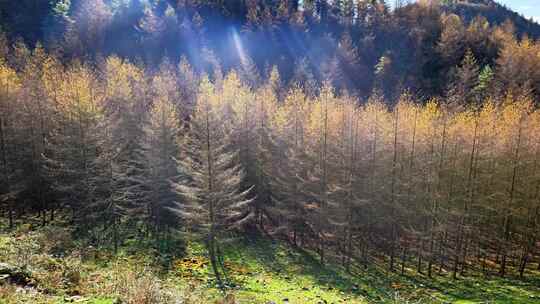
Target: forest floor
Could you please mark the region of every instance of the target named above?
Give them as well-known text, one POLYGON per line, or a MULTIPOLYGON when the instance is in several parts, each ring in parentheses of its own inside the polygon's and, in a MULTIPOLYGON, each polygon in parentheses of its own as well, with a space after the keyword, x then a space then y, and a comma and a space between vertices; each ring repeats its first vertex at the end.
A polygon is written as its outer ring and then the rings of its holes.
POLYGON ((340 265, 332 264, 322 266, 313 254, 281 242, 264 239, 247 240, 243 239, 232 242, 224 250, 227 281, 225 293, 216 287, 203 247, 196 243, 188 244, 179 256, 157 254, 149 245, 137 240, 128 241, 117 254, 88 247, 83 248, 70 238, 70 233, 60 228, 47 228, 38 230, 0 234, 0 304, 23 303, 74 303, 103 304, 126 303, 130 304, 157 303, 337 303, 540 303, 540 272, 529 271, 523 280, 513 277, 501 278, 494 275, 487 278, 480 274, 469 272, 467 277, 452 280, 449 273, 443 273, 431 279, 409 267, 403 276, 380 267, 354 268, 349 274, 340 265), (2 268, 11 267, 20 270, 26 277, 25 282, 9 282, 6 275, 1 275, 2 268))

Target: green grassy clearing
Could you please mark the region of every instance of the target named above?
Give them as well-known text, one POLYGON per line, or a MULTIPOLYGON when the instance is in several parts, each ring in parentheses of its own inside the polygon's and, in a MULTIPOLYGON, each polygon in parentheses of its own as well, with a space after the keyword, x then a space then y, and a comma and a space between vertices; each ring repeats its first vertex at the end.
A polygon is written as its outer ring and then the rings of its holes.
POLYGON ((287 244, 264 239, 235 241, 224 248, 225 266, 227 273, 225 293, 217 288, 202 246, 197 243, 187 244, 184 256, 163 258, 147 247, 133 243, 115 255, 106 251, 94 253, 90 258, 79 250, 73 250, 69 255, 59 256, 44 253, 38 233, 34 233, 29 237, 3 234, 0 238, 0 260, 15 263, 27 263, 27 267, 36 278, 33 288, 24 289, 10 284, 2 284, 0 288, 0 303, 73 303, 114 304, 121 298, 123 303, 152 303, 176 297, 187 303, 386 303, 540 303, 540 272, 527 272, 527 279, 488 277, 474 273, 454 281, 449 274, 435 275, 432 280, 409 268, 404 276, 390 272, 378 266, 352 269, 348 274, 343 267, 335 264, 321 265, 311 252, 291 247, 287 244), (135 302, 128 299, 145 299, 151 302, 135 302), (27 257, 18 256, 22 249, 28 253, 27 257))

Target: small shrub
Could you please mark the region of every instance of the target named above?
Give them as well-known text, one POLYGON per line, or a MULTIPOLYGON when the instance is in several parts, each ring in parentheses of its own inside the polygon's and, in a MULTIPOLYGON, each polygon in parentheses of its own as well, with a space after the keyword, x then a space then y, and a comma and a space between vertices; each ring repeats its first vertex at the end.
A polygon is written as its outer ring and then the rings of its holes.
POLYGON ((34 264, 35 257, 40 253, 40 248, 35 239, 37 235, 36 233, 29 233, 29 234, 12 238, 11 237, 9 241, 6 245, 4 253, 6 261, 15 265, 22 268, 27 268, 34 264))
POLYGON ((232 294, 227 294, 223 299, 219 300, 216 301, 216 304, 236 304, 235 296, 232 294))
POLYGON ((78 256, 69 256, 62 258, 55 258, 48 255, 41 255, 35 258, 35 262, 32 266, 33 271, 32 275, 35 280, 35 283, 40 289, 48 292, 54 294, 66 293, 71 294, 77 294, 82 280, 81 273, 83 267, 78 256))
POLYGON ((28 272, 29 281, 28 284, 35 286, 38 290, 45 291, 50 294, 75 293, 79 288, 81 281, 81 273, 82 265, 78 254, 66 255, 64 248, 72 248, 71 236, 66 230, 54 228, 45 228, 38 231, 32 231, 21 235, 17 235, 3 239, 0 245, 0 260, 22 269, 28 272), (57 253, 62 252, 61 257, 56 257, 50 253, 57 253))
POLYGON ((184 301, 182 293, 178 290, 165 287, 160 279, 153 274, 148 268, 143 268, 136 271, 125 262, 119 262, 114 267, 109 283, 101 291, 108 295, 114 294, 122 303, 129 304, 171 304, 190 303, 184 301))
POLYGON ((62 273, 64 288, 68 289, 72 293, 78 293, 74 291, 76 291, 81 283, 81 273, 82 265, 80 259, 77 257, 71 256, 64 259, 62 265, 63 265, 62 269, 62 273))
POLYGON ((75 246, 70 230, 59 227, 49 226, 42 229, 41 230, 39 235, 37 241, 41 248, 46 252, 55 256, 64 255, 72 250, 75 246))

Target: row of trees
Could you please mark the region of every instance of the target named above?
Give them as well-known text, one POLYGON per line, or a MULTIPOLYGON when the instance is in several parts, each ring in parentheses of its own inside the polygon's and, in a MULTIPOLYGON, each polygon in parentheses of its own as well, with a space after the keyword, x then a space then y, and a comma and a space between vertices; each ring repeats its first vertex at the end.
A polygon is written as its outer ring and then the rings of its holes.
MULTIPOLYGON (((296 85, 284 93, 276 67, 266 76, 269 80, 254 88, 234 72, 212 78, 194 73, 184 59, 178 66, 165 62, 156 71, 110 56, 94 67, 77 61, 64 65, 41 49, 19 49, 9 60, 0 60, 0 200, 9 229, 37 214, 42 226, 54 221, 57 215, 68 218, 72 226, 97 245, 117 247, 132 236, 155 240, 157 248, 173 228, 185 232, 186 238, 201 234, 206 240, 215 274, 219 277, 221 249, 219 239, 258 228, 317 252, 322 263, 329 259, 341 261, 346 267, 387 261, 390 269, 413 267, 432 276, 435 272, 450 271, 455 278, 472 267, 489 273, 496 267, 502 276, 512 269, 524 276, 527 266, 538 261, 538 234, 540 230, 540 114, 527 93, 490 96, 483 72, 473 87, 456 84, 447 97, 420 103, 410 94, 404 93, 391 108, 376 90, 365 103, 345 94, 337 94, 328 82, 313 94, 296 85)), ((460 68, 464 69, 475 60, 469 55, 460 68)))

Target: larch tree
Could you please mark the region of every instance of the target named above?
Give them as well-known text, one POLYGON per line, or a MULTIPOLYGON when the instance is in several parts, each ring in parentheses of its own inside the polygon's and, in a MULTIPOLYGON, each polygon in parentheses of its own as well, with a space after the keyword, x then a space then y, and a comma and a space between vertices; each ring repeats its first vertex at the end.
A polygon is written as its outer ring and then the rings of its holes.
POLYGON ((21 58, 23 62, 21 80, 22 91, 20 96, 21 106, 21 115, 19 119, 19 144, 21 148, 19 152, 22 161, 20 169, 23 175, 27 176, 22 195, 31 199, 36 205, 30 207, 39 210, 41 217, 41 224, 45 225, 48 221, 46 217, 50 204, 54 199, 51 187, 51 178, 46 171, 46 159, 50 154, 49 140, 55 125, 54 110, 45 88, 43 78, 47 70, 47 62, 49 58, 42 46, 38 44, 32 51, 29 58, 21 58))
POLYGON ((137 227, 138 223, 137 215, 145 214, 149 201, 150 191, 146 179, 148 175, 148 163, 144 149, 144 126, 147 120, 146 112, 148 92, 143 71, 138 67, 117 57, 110 57, 105 64, 105 71, 107 80, 104 101, 105 122, 102 128, 103 133, 102 155, 97 161, 102 175, 97 175, 99 184, 107 190, 99 190, 106 196, 100 200, 103 207, 106 230, 112 233, 113 244, 116 251, 120 243, 121 226, 128 226, 137 227))
POLYGON ((189 63, 186 57, 181 57, 180 61, 177 68, 178 74, 178 86, 180 90, 180 94, 181 104, 176 106, 180 109, 179 110, 184 116, 188 116, 191 112, 195 106, 196 101, 196 97, 198 89, 198 76, 195 72, 192 67, 189 63))
MULTIPOLYGON (((460 65, 456 67, 454 74, 454 78, 448 90, 449 92, 449 99, 450 103, 456 105, 454 106, 466 105, 470 103, 474 103, 478 104, 479 100, 475 98, 475 90, 479 84, 479 68, 473 53, 469 50, 467 50, 463 59, 460 65)), ((488 81, 488 78, 483 80, 488 81)), ((487 78, 487 75, 483 76, 487 78)), ((489 84, 483 84, 487 86, 489 84)))
POLYGON ((317 250, 320 257, 321 263, 324 263, 325 251, 331 231, 330 213, 332 209, 330 196, 332 190, 331 181, 331 175, 334 171, 330 168, 333 164, 331 147, 333 146, 333 131, 332 117, 336 109, 335 104, 336 103, 333 88, 327 83, 321 90, 319 95, 315 100, 311 108, 308 127, 307 131, 308 147, 306 151, 308 156, 308 173, 305 185, 303 190, 312 199, 312 213, 309 219, 309 223, 316 234, 317 250))
MULTIPOLYGON (((222 94, 223 110, 224 110, 223 117, 227 119, 227 123, 231 128, 231 139, 233 142, 233 147, 237 149, 237 160, 242 166, 245 176, 243 183, 243 188, 248 188, 254 184, 254 191, 262 190, 263 185, 258 183, 257 170, 257 138, 258 134, 256 130, 258 123, 256 119, 261 118, 256 115, 256 110, 257 103, 256 98, 250 87, 243 83, 237 73, 233 71, 226 76, 223 82, 222 94)), ((261 224, 262 219, 264 212, 264 196, 262 197, 257 197, 252 205, 255 215, 257 223, 261 224)))
POLYGON ((256 143, 253 145, 254 168, 253 193, 257 196, 254 202, 257 206, 256 211, 258 210, 259 223, 263 226, 261 216, 267 217, 270 221, 275 223, 275 220, 268 210, 275 207, 272 201, 272 194, 273 190, 272 183, 272 179, 277 173, 278 164, 281 150, 277 141, 273 123, 272 118, 278 107, 278 100, 276 83, 279 86, 279 76, 277 69, 273 69, 269 81, 254 92, 254 124, 253 129, 254 135, 252 140, 256 143))
POLYGON ((363 204, 364 201, 360 199, 358 188, 359 184, 358 162, 360 157, 359 152, 360 123, 359 108, 351 97, 347 96, 342 96, 339 101, 336 115, 337 147, 334 149, 336 157, 333 161, 335 161, 335 175, 336 182, 333 190, 331 194, 331 200, 335 202, 333 216, 332 220, 336 228, 335 232, 339 250, 342 257, 342 263, 349 271, 355 253, 356 239, 358 236, 358 214, 362 212, 363 204), (343 233, 342 238, 337 237, 341 232, 343 233))
POLYGON ((7 65, 3 58, 0 58, 0 157, 2 182, 0 184, 0 204, 7 206, 8 214, 8 226, 11 230, 14 226, 14 217, 15 201, 17 190, 16 184, 22 181, 17 176, 16 167, 17 157, 16 148, 17 142, 16 125, 17 113, 20 109, 17 108, 18 104, 16 102, 17 95, 20 88, 20 82, 17 73, 7 65))
POLYGON ((73 22, 69 23, 65 32, 64 43, 65 48, 74 56, 81 56, 89 50, 91 54, 96 55, 99 51, 104 49, 107 28, 112 21, 112 14, 106 3, 102 0, 94 1, 78 1, 76 5, 72 8, 74 12, 73 17, 73 22))
POLYGON ((527 100, 520 100, 516 102, 504 105, 502 116, 508 131, 514 133, 514 136, 506 136, 509 142, 507 143, 509 168, 508 173, 509 181, 507 184, 507 196, 501 208, 503 213, 502 233, 500 243, 500 252, 501 257, 499 274, 502 276, 506 276, 507 258, 512 248, 513 234, 519 202, 522 198, 520 184, 521 166, 523 155, 524 144, 527 139, 524 131, 526 122, 525 118, 532 104, 527 100))
POLYGON ((162 233, 166 231, 172 220, 168 215, 170 213, 167 208, 173 207, 176 196, 170 181, 177 175, 175 160, 178 156, 179 148, 179 137, 181 129, 180 120, 181 115, 176 105, 178 88, 173 74, 163 71, 152 79, 153 103, 149 114, 148 123, 144 127, 145 138, 144 143, 144 152, 148 161, 149 171, 146 182, 150 192, 150 200, 147 206, 147 222, 150 231, 152 231, 158 244, 162 233))
POLYGON ((529 129, 524 131, 528 133, 527 137, 530 138, 529 143, 529 148, 524 153, 528 153, 529 163, 529 174, 525 181, 527 190, 525 202, 521 210, 520 218, 524 216, 521 229, 523 232, 520 243, 521 251, 519 265, 519 276, 523 278, 528 263, 534 258, 540 225, 540 177, 539 173, 540 159, 540 141, 539 134, 540 120, 538 116, 540 114, 537 109, 529 115, 527 124, 529 129))
POLYGON ((441 18, 442 30, 439 43, 438 41, 437 49, 443 59, 449 64, 454 65, 459 62, 459 60, 462 56, 465 50, 464 40, 465 36, 465 28, 461 19, 458 15, 452 14, 442 15, 441 18))
POLYGON ((283 103, 277 109, 272 118, 274 133, 279 140, 278 145, 280 155, 285 159, 278 159, 276 171, 272 178, 271 185, 273 186, 272 199, 275 205, 276 217, 282 218, 278 225, 280 231, 285 231, 286 235, 292 237, 292 244, 297 245, 302 238, 306 238, 313 233, 307 224, 307 215, 309 211, 308 200, 303 190, 307 177, 306 132, 311 105, 309 99, 300 87, 297 86, 289 91, 283 103))
POLYGON ((190 121, 189 131, 183 143, 182 155, 178 160, 178 170, 187 176, 175 184, 176 191, 184 199, 186 203, 178 203, 172 210, 178 214, 183 220, 191 224, 194 233, 201 236, 206 245, 212 268, 218 284, 222 286, 223 258, 220 244, 235 228, 239 228, 251 218, 249 204, 253 201, 248 197, 250 189, 242 191, 243 171, 237 161, 237 154, 231 147, 230 128, 223 116, 224 104, 221 98, 221 92, 214 91, 214 87, 207 78, 202 78, 199 90, 198 102, 190 121))
MULTIPOLYGON (((101 98, 97 77, 89 67, 76 62, 69 69, 64 72, 61 80, 53 79, 47 82, 48 94, 54 102, 58 120, 54 135, 49 141, 52 153, 46 159, 47 171, 55 178, 53 186, 59 200, 64 206, 68 206, 72 211, 73 220, 79 222, 81 226, 91 224, 87 217, 88 213, 87 207, 91 205, 92 195, 90 180, 94 173, 92 165, 98 156, 98 123, 102 119, 101 98)), ((51 209, 51 218, 53 215, 54 209, 51 209)))

